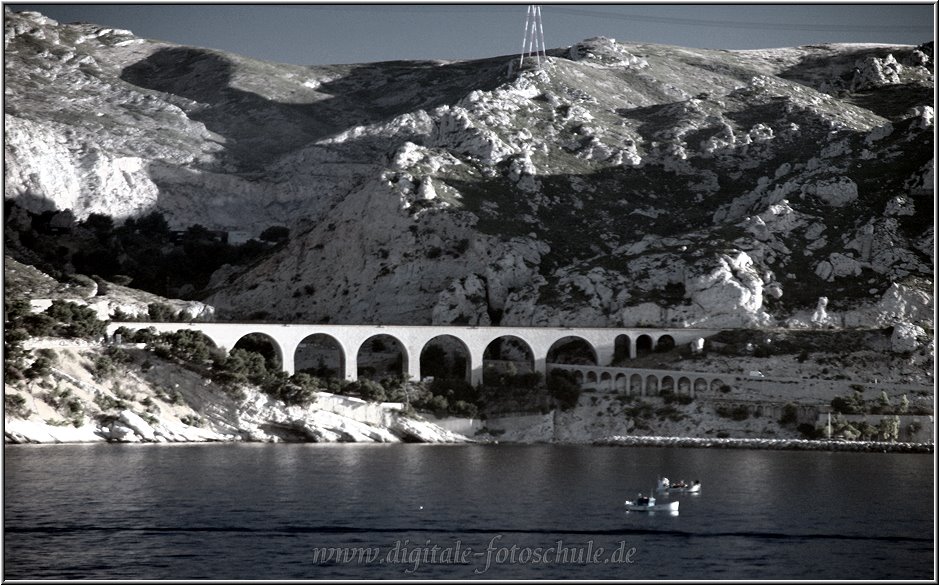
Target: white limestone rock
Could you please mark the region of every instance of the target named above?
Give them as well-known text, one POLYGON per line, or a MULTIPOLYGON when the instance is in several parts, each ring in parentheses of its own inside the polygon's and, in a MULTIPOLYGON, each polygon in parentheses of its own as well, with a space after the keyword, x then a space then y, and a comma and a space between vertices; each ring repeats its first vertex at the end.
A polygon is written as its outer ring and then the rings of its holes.
POLYGON ((823 296, 819 297, 817 306, 811 318, 811 324, 817 327, 822 327, 833 326, 837 322, 827 313, 828 298, 823 296))
POLYGON ((631 307, 627 307, 620 311, 619 316, 620 322, 623 327, 649 327, 658 325, 667 322, 667 312, 665 308, 653 303, 646 302, 631 307))
POLYGON ((918 349, 922 343, 921 340, 925 340, 927 337, 925 330, 921 327, 908 323, 900 322, 894 325, 893 332, 891 336, 891 350, 896 353, 911 353, 918 349))
POLYGON ((886 216, 913 216, 916 212, 915 205, 912 199, 905 195, 897 195, 888 201, 884 214, 886 216))
POLYGON ((822 181, 806 185, 803 189, 803 194, 812 195, 827 204, 833 207, 843 207, 857 200, 858 195, 857 186, 849 177, 841 177, 836 179, 822 181))
POLYGON ((891 53, 882 58, 871 56, 866 57, 863 61, 856 63, 853 79, 851 83, 851 91, 858 91, 888 85, 901 83, 900 75, 902 67, 891 53))
POLYGON ((450 431, 419 418, 411 418, 403 416, 396 416, 389 428, 392 433, 406 441, 415 441, 431 443, 457 443, 470 442, 466 437, 450 431))
POLYGON ((111 422, 108 426, 102 433, 107 440, 111 442, 132 443, 137 443, 142 441, 141 437, 131 428, 117 422, 111 422))
POLYGON ((894 282, 883 295, 877 305, 881 323, 888 324, 906 323, 915 324, 927 324, 931 327, 934 310, 934 297, 923 290, 894 282))
POLYGON ((491 324, 487 309, 487 289, 485 281, 478 274, 472 274, 451 283, 447 289, 438 294, 436 303, 432 311, 432 319, 434 323, 442 323, 465 322, 472 325, 487 325, 491 324))
POLYGON ((841 253, 832 253, 827 260, 821 261, 816 267, 815 273, 822 279, 831 282, 837 278, 849 276, 857 276, 861 274, 862 270, 861 264, 853 258, 841 253))
POLYGON ((130 410, 122 410, 119 415, 119 421, 126 427, 131 429, 141 439, 147 441, 154 441, 155 437, 154 432, 150 425, 134 412, 130 410))
POLYGON ((766 323, 770 318, 763 308, 763 291, 764 283, 751 258, 746 252, 739 251, 734 255, 720 254, 716 268, 705 274, 686 279, 685 284, 686 294, 691 300, 692 304, 708 317, 737 320, 741 324, 766 323))
POLYGON ((911 195, 932 195, 935 183, 935 168, 934 159, 925 164, 906 181, 905 185, 909 190, 911 195))
POLYGON ((93 424, 86 424, 79 427, 50 425, 42 421, 20 419, 11 417, 7 414, 4 418, 4 433, 7 442, 18 443, 92 443, 106 440, 99 428, 93 424))

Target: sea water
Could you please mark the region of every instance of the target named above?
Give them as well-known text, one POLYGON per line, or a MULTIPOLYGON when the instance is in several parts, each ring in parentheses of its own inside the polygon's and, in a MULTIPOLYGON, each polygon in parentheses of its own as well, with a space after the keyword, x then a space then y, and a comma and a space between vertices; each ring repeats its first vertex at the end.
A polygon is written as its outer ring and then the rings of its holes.
POLYGON ((932 579, 934 575, 934 462, 933 455, 548 445, 272 444, 100 445, 9 445, 4 447, 4 579, 538 579, 932 579), (681 501, 678 514, 625 511, 623 501, 652 491, 659 476, 702 482, 702 493, 658 497, 681 501))

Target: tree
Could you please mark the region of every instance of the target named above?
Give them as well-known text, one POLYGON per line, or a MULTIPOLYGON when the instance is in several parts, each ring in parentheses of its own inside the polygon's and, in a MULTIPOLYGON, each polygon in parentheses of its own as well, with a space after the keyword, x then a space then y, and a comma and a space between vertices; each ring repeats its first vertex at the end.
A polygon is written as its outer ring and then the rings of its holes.
POLYGON ((446 360, 446 351, 438 345, 431 345, 424 350, 421 358, 421 362, 426 374, 435 378, 444 378, 449 377, 446 360))
POLYGON ((24 373, 27 379, 34 379, 43 377, 51 374, 51 368, 53 364, 53 360, 44 355, 39 355, 25 371, 24 373))
POLYGON ((136 228, 143 234, 168 237, 170 232, 169 225, 163 214, 158 211, 154 211, 146 215, 137 219, 136 224, 136 228))
POLYGON ((882 418, 877 428, 879 434, 884 441, 896 441, 899 437, 900 421, 897 415, 887 417, 886 416, 882 418))
POLYGON ((83 227, 94 233, 98 240, 103 243, 113 234, 114 228, 114 223, 112 218, 108 215, 96 213, 91 213, 82 224, 83 227))
POLYGON ((164 303, 148 303, 148 315, 151 321, 164 322, 176 320, 176 313, 170 306, 164 303))
POLYGON ((783 408, 779 423, 783 425, 793 424, 797 422, 798 418, 798 409, 796 405, 790 402, 785 404, 783 408))
POLYGON ((882 390, 879 399, 881 411, 885 413, 891 411, 891 402, 885 390, 882 390))
POLYGON ((93 309, 70 302, 58 300, 54 300, 50 307, 46 310, 46 314, 57 322, 54 333, 65 337, 80 338, 95 338, 104 335, 106 331, 107 322, 98 320, 97 314, 93 309))
POLYGON ((261 233, 259 237, 261 241, 271 242, 275 243, 285 241, 289 238, 290 230, 284 226, 270 226, 261 233))
POLYGON ((547 382, 547 387, 549 392, 560 404, 563 410, 575 407, 581 393, 581 389, 572 373, 566 370, 555 369, 550 372, 547 382))
POLYGON ((236 347, 229 354, 222 363, 216 374, 217 379, 224 383, 239 383, 250 382, 256 384, 260 384, 266 381, 268 372, 263 355, 236 347))

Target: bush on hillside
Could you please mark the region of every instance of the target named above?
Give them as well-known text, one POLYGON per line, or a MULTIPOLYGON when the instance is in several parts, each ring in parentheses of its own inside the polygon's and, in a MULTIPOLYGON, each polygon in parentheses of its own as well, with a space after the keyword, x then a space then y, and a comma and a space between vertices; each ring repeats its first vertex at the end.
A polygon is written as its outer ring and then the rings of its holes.
POLYGON ((99 320, 96 313, 93 309, 70 302, 55 299, 45 313, 57 323, 53 328, 52 334, 69 338, 97 339, 105 335, 108 322, 99 320))
POLYGON ((548 377, 547 384, 547 389, 551 396, 557 400, 563 410, 567 410, 576 406, 581 393, 580 385, 576 381, 574 374, 569 371, 555 368, 551 371, 548 377))
POLYGON ((798 420, 798 409, 796 405, 790 402, 784 405, 779 421, 780 425, 790 425, 795 424, 798 420))
POLYGON ((281 371, 270 375, 267 381, 262 385, 262 391, 276 399, 283 401, 286 406, 306 406, 316 401, 316 393, 322 389, 320 380, 305 373, 299 373, 289 376, 285 372, 281 371))

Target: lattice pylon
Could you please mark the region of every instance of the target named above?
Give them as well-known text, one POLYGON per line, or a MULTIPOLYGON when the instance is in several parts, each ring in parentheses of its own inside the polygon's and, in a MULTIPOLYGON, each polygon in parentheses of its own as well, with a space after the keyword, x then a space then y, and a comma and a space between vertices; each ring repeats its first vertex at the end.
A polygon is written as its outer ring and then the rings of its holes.
POLYGON ((523 66, 525 57, 535 57, 540 68, 542 59, 546 59, 545 47, 540 5, 529 5, 527 10, 519 68, 523 66))

